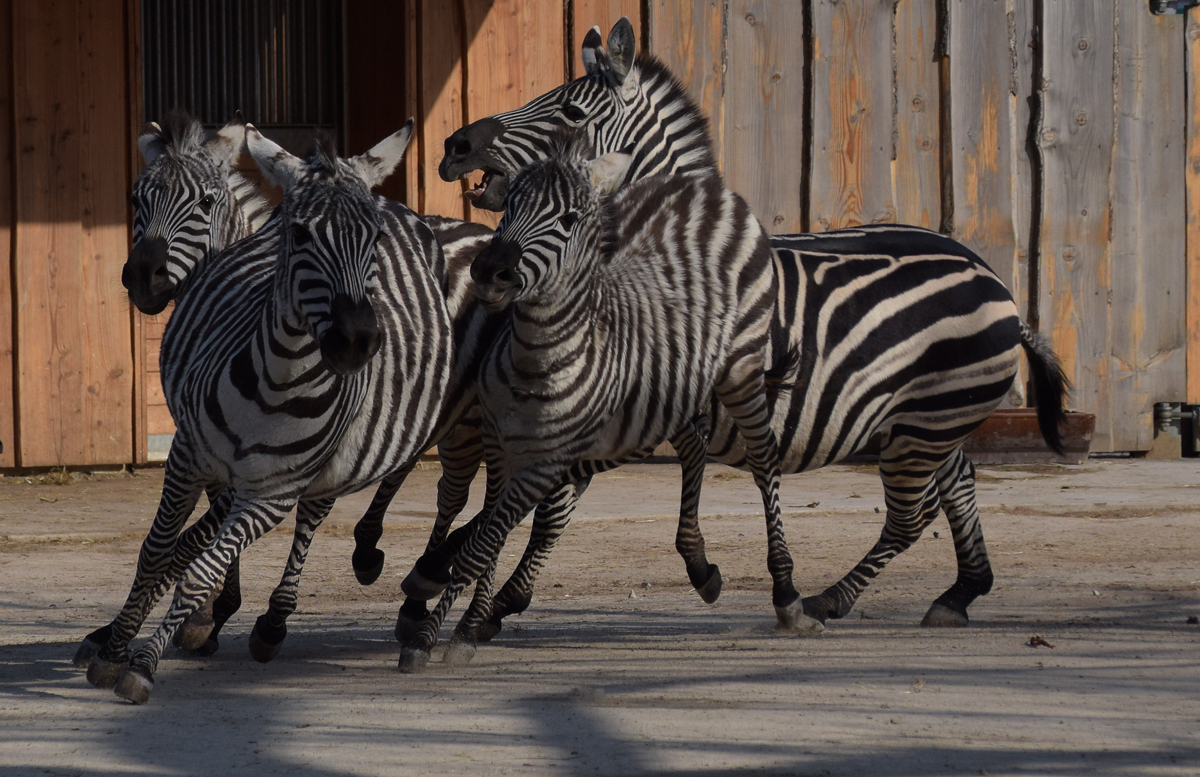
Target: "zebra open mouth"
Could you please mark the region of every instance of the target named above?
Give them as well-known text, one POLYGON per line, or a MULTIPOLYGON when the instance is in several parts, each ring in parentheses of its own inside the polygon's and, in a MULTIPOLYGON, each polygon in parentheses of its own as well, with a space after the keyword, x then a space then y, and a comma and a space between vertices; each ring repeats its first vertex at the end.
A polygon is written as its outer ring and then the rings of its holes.
MULTIPOLYGON (((484 168, 482 178, 463 194, 473 206, 488 210, 499 211, 503 209, 503 202, 507 187, 508 176, 497 170, 484 168)), ((459 176, 463 180, 469 180, 474 171, 469 171, 459 176)))

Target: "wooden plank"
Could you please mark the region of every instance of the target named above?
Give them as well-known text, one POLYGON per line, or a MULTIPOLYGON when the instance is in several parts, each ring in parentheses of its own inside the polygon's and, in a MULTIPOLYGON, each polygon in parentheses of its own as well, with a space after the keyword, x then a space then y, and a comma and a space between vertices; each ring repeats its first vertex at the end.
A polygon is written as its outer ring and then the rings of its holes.
POLYGON ((78 77, 81 123, 80 131, 81 259, 83 342, 88 350, 85 357, 86 387, 76 400, 88 438, 87 463, 127 463, 134 456, 133 423, 134 375, 132 329, 126 299, 118 280, 130 250, 130 158, 126 50, 125 0, 80 0, 78 77))
POLYGON ((605 42, 613 25, 623 16, 629 17, 632 23, 639 51, 645 50, 646 42, 641 40, 642 30, 641 0, 571 0, 572 10, 572 26, 569 37, 565 42, 570 65, 567 76, 569 80, 584 74, 580 54, 582 41, 588 30, 599 25, 605 42))
POLYGON ((1038 136, 1044 166, 1038 304, 1042 332, 1048 335, 1074 385, 1069 402, 1071 408, 1097 414, 1097 420, 1093 451, 1113 450, 1109 296, 1112 286, 1111 256, 1109 252, 1109 198, 1114 130, 1113 57, 1114 0, 1096 0, 1086 3, 1047 2, 1044 6, 1044 67, 1043 114, 1038 136))
POLYGON ((940 104, 938 69, 935 59, 936 29, 936 0, 897 0, 894 19, 895 33, 896 142, 893 176, 895 192, 896 215, 899 222, 937 230, 941 222, 941 201, 939 112, 940 104))
POLYGON ((1112 446, 1118 450, 1150 450, 1154 436, 1153 404, 1162 401, 1184 401, 1186 378, 1186 199, 1183 171, 1186 167, 1184 18, 1174 15, 1155 16, 1122 3, 1117 16, 1117 112, 1112 194, 1111 331, 1110 353, 1112 446))
POLYGON ((444 154, 443 140, 463 125, 463 23, 460 4, 430 0, 418 0, 420 64, 421 168, 422 197, 418 209, 423 213, 459 218, 466 217, 466 207, 463 196, 464 186, 461 182, 445 183, 437 176, 437 168, 444 154))
POLYGON ((91 432, 80 424, 80 400, 87 389, 84 312, 79 305, 84 292, 81 285, 80 118, 77 80, 79 75, 77 3, 61 1, 16 0, 14 7, 14 102, 17 119, 15 173, 21 185, 17 187, 14 271, 16 306, 18 422, 21 448, 17 453, 18 466, 40 466, 82 462, 91 432))
POLYGON ((724 64, 725 44, 723 30, 724 1, 720 0, 698 0, 692 3, 680 3, 675 0, 652 0, 650 17, 651 45, 653 53, 664 62, 681 81, 708 119, 719 164, 722 146, 724 107, 724 64))
MULTIPOLYGON (((1028 322, 1036 322, 1037 318, 1030 300, 1030 256, 1037 253, 1036 248, 1031 252, 1030 247, 1034 238, 1032 225, 1035 206, 1034 189, 1034 162, 1027 147, 1027 140, 1033 108, 1035 32, 1033 0, 1012 0, 1010 32, 1010 50, 1012 77, 1009 92, 1010 141, 1009 146, 1012 174, 1012 213, 1016 250, 1012 291, 1021 317, 1028 322)), ((1026 392, 1029 376, 1027 357, 1022 350, 1018 376, 1005 401, 1005 407, 1016 408, 1025 407, 1028 403, 1026 392)), ((1040 171, 1041 161, 1039 153, 1036 163, 1040 171)))
POLYGON ((803 39, 802 5, 786 0, 731 0, 729 11, 727 71, 725 89, 725 129, 722 139, 723 170, 727 185, 744 197, 765 227, 772 233, 793 233, 802 231, 801 190, 803 183, 801 128, 803 124, 804 49, 795 43, 803 39))
MULTIPOLYGON (((134 181, 145 163, 137 147, 137 138, 143 123, 142 110, 141 0, 127 0, 125 21, 128 56, 127 60, 128 118, 127 143, 130 181, 134 181)), ((129 305, 130 324, 132 328, 133 350, 133 406, 132 410, 133 440, 132 463, 143 464, 148 460, 147 440, 146 373, 150 365, 157 372, 157 356, 151 361, 147 356, 142 314, 133 306, 129 305)), ((130 206, 128 219, 129 239, 132 240, 132 210, 130 206)))
POLYGON ((176 428, 168 409, 164 403, 157 405, 147 405, 147 435, 174 434, 176 428))
MULTIPOLYGON (((564 5, 554 0, 463 0, 466 29, 474 31, 467 49, 466 80, 466 123, 518 107, 565 82, 564 53, 564 5)), ((469 219, 494 226, 498 223, 500 214, 468 208, 469 219)))
POLYGON ((813 0, 813 154, 811 184, 811 230, 822 231, 867 223, 896 222, 896 211, 892 190, 891 163, 893 156, 892 0, 860 0, 852 3, 835 0, 813 0))
POLYGON ((403 0, 405 12, 404 20, 405 102, 405 114, 418 120, 405 155, 406 204, 415 209, 422 209, 423 174, 421 162, 424 158, 423 117, 421 109, 420 74, 418 11, 420 0, 403 0))
POLYGON ((1187 350, 1187 402, 1200 405, 1200 15, 1190 13, 1186 35, 1187 57, 1187 141, 1188 145, 1186 170, 1187 208, 1187 287, 1188 291, 1187 314, 1188 345, 1187 350))
POLYGON ((13 72, 12 0, 0 0, 0 447, 0 467, 15 467, 18 442, 15 437, 14 413, 16 400, 14 381, 14 362, 12 314, 13 301, 11 253, 15 187, 14 168, 12 155, 14 122, 12 95, 13 72))
POLYGON ((1011 103, 1011 59, 1006 8, 1003 0, 950 0, 949 9, 951 76, 951 133, 953 181, 953 236, 979 254, 1015 295, 1019 294, 1016 277, 1016 238, 1012 214, 1013 194, 1011 103))

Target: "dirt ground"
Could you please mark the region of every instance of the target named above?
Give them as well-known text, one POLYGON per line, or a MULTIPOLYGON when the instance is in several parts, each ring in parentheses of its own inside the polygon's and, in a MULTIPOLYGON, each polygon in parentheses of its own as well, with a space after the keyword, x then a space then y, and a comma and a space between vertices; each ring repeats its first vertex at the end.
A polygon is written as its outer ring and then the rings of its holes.
MULTIPOLYGON (((1086 466, 981 467, 978 490, 997 585, 973 606, 967 630, 930 630, 917 625, 930 602, 954 580, 954 556, 944 519, 888 568, 848 617, 815 638, 796 637, 774 631, 760 502, 749 476, 720 467, 709 468, 702 511, 710 559, 721 566, 726 585, 719 603, 706 606, 690 589, 673 544, 680 471, 669 464, 639 465, 597 478, 544 575, 532 607, 460 669, 433 662, 422 676, 400 675, 392 632, 400 581, 425 543, 438 471, 416 471, 393 508, 383 542, 389 562, 379 583, 363 589, 350 574, 352 527, 370 494, 342 500, 315 541, 302 586, 302 600, 279 659, 259 666, 247 655, 246 638, 280 572, 291 530, 287 523, 248 551, 243 563, 245 605, 223 632, 221 652, 206 661, 169 653, 160 666, 151 703, 138 708, 94 688, 69 663, 79 638, 113 616, 124 599, 161 484, 161 471, 77 479, 67 486, 0 478, 0 773, 16 775, 275 774, 719 775, 741 773, 816 775, 1051 774, 1200 775, 1200 626, 1186 623, 1200 612, 1200 465, 1092 459, 1086 466), (1035 634, 1054 647, 1029 647, 1035 634)), ((784 479, 785 521, 800 591, 814 594, 844 574, 879 535, 883 492, 872 467, 844 466, 784 479)), ((528 534, 512 537, 504 558, 514 563, 528 534)))

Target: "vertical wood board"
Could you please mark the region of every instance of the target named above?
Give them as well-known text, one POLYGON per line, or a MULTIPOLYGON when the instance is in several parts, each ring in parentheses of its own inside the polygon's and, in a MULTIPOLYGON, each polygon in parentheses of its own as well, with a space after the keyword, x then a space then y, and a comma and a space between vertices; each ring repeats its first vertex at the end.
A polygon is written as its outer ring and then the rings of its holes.
POLYGON ((1112 446, 1118 450, 1149 450, 1154 438, 1153 403, 1184 400, 1186 378, 1186 196, 1182 171, 1186 166, 1185 68, 1183 18, 1173 15, 1156 16, 1125 4, 1117 5, 1117 113, 1113 177, 1111 271, 1112 295, 1111 314, 1112 446))
POLYGON ((12 467, 16 464, 17 441, 15 437, 14 413, 16 398, 14 382, 14 360, 12 316, 13 290, 11 284, 11 258, 15 183, 12 153, 14 120, 12 96, 13 71, 12 0, 0 0, 0 446, 0 467, 12 467))
POLYGON ((654 54, 676 74, 708 120, 719 162, 723 141, 725 41, 723 27, 724 0, 702 0, 689 4, 666 0, 653 0, 651 7, 650 34, 654 54))
POLYGON ((1112 273, 1108 239, 1114 125, 1113 106, 1114 0, 1096 0, 1080 4, 1049 0, 1044 5, 1044 97, 1039 139, 1044 167, 1042 231, 1039 276, 1039 307, 1042 332, 1048 335, 1073 384, 1070 407, 1098 415, 1092 451, 1113 450, 1112 402, 1110 366, 1112 273))
POLYGON ((444 183, 437 174, 437 168, 444 154, 444 140, 463 124, 463 22, 460 3, 437 0, 416 0, 420 5, 419 18, 421 137, 421 167, 422 197, 417 209, 423 213, 459 218, 465 218, 464 185, 459 182, 444 183))
MULTIPOLYGON (((397 55, 397 41, 404 41, 404 21, 409 3, 397 3, 390 0, 358 0, 345 5, 345 37, 352 42, 345 50, 346 84, 345 104, 346 116, 346 152, 351 155, 363 153, 384 138, 402 128, 408 117, 405 72, 407 57, 397 55)), ((401 166, 375 190, 384 196, 400 201, 406 198, 405 166, 401 166)))
POLYGON ((1186 37, 1187 61, 1187 155, 1185 172, 1187 204, 1187 226, 1186 239, 1187 261, 1187 302, 1186 325, 1188 334, 1186 399, 1189 403, 1200 404, 1200 15, 1192 13, 1188 15, 1186 37))
POLYGON ((936 38, 936 0, 897 0, 894 17, 896 106, 894 178, 896 215, 899 222, 936 230, 941 223, 940 138, 939 126, 940 92, 938 67, 934 57, 936 38))
POLYGON ((893 138, 892 26, 893 4, 890 0, 861 0, 857 2, 813 0, 813 164, 811 187, 811 230, 823 231, 862 224, 896 222, 891 170, 893 138))
POLYGON ((802 153, 804 50, 798 43, 803 37, 802 5, 786 0, 731 0, 729 9, 728 64, 725 80, 725 130, 722 135, 721 156, 726 185, 743 196, 766 229, 772 233, 794 233, 802 230, 800 189, 803 184, 802 153))
POLYGON ((1012 126, 1010 117, 1012 76, 1008 18, 1004 0, 949 0, 949 40, 951 64, 951 130, 953 182, 953 235, 982 257, 1015 295, 1019 295, 1016 271, 1017 264, 1013 214, 1012 126))

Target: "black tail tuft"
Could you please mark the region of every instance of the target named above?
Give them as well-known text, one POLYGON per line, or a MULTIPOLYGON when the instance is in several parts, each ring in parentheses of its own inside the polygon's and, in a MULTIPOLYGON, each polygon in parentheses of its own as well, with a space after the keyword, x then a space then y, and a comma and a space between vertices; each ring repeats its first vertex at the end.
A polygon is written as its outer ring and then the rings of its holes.
POLYGON ((1039 426, 1046 444, 1057 454, 1062 455, 1064 451, 1062 429, 1066 421, 1065 398, 1070 385, 1059 359, 1043 336, 1021 322, 1021 338, 1030 366, 1033 383, 1033 391, 1039 426))

